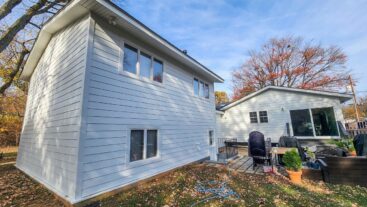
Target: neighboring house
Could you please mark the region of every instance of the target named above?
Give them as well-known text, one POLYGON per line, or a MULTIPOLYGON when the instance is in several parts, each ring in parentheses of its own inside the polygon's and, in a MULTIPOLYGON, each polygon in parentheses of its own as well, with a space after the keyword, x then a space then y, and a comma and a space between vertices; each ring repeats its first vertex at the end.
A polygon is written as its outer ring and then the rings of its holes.
POLYGON ((75 203, 201 159, 216 158, 216 151, 214 135, 215 125, 215 109, 214 82, 223 82, 223 79, 168 42, 122 10, 107 0, 74 0, 46 24, 41 31, 22 73, 22 78, 30 81, 30 86, 16 167, 40 182, 71 203, 75 203))
POLYGON ((330 92, 299 89, 270 86, 262 89, 223 107, 217 113, 217 125, 216 134, 218 138, 236 138, 240 141, 247 141, 249 133, 253 131, 259 131, 263 133, 266 138, 270 137, 273 143, 277 143, 280 137, 286 135, 295 136, 300 139, 305 139, 312 140, 321 139, 340 138, 339 134, 338 121, 344 123, 341 104, 351 99, 352 95, 330 92))

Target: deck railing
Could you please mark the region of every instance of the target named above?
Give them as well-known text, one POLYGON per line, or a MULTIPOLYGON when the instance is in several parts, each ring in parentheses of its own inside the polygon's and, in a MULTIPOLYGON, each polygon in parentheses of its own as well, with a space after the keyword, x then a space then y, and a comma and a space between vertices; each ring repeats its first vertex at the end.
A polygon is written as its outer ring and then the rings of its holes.
POLYGON ((367 134, 367 121, 364 121, 360 122, 357 123, 355 122, 353 123, 349 123, 345 124, 346 130, 352 135, 350 136, 354 136, 360 134, 367 134))
POLYGON ((236 143, 237 142, 237 138, 218 138, 217 141, 218 141, 219 155, 220 153, 222 157, 220 158, 225 159, 227 159, 235 156, 238 155, 238 147, 233 145, 232 143, 236 143))

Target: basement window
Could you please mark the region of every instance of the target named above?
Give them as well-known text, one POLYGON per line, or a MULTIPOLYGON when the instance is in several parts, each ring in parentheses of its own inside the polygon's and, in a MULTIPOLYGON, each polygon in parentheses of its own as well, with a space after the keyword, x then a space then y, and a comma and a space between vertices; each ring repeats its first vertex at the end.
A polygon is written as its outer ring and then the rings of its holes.
POLYGON ((158 130, 154 129, 135 129, 130 131, 130 162, 147 159, 150 158, 157 157, 158 153, 158 130))

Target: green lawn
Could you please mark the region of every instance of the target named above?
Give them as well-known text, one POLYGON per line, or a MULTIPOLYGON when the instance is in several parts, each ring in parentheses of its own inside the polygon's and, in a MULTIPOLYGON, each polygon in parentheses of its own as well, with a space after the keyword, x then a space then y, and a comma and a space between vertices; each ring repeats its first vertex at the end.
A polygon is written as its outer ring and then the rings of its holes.
MULTIPOLYGON (((85 202, 78 205, 93 204, 90 206, 166 206, 189 206, 213 195, 210 194, 198 193, 195 187, 199 181, 204 183, 214 180, 221 182, 227 182, 229 187, 238 193, 238 198, 232 196, 227 199, 214 199, 200 203, 196 206, 354 206, 367 206, 367 189, 362 187, 356 187, 337 185, 331 185, 320 182, 305 181, 303 185, 299 186, 290 184, 287 179, 281 176, 269 175, 253 175, 233 172, 229 173, 224 167, 209 167, 205 165, 192 165, 176 170, 158 178, 115 195, 91 202, 85 202)), ((28 206, 32 204, 34 206, 62 206, 63 204, 54 197, 52 193, 33 181, 27 176, 22 173, 13 166, 9 165, 5 166, 0 166, 0 206, 28 206)))

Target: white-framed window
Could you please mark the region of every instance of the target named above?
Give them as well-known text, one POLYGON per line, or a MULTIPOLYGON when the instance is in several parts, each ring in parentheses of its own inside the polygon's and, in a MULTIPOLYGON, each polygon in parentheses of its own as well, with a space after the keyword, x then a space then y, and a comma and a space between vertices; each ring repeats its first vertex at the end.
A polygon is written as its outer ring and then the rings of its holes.
POLYGON ((135 74, 137 74, 138 53, 138 50, 135 48, 127 44, 125 44, 124 47, 123 65, 123 70, 130 73, 135 74))
POLYGON ((213 130, 209 130, 209 144, 211 147, 214 143, 214 131, 213 130))
POLYGON ((250 122, 251 123, 258 123, 257 114, 257 112, 249 112, 250 122))
POLYGON ((194 79, 193 84, 194 94, 198 96, 199 96, 199 80, 195 78, 194 79))
POLYGON ((267 111, 259 111, 259 115, 260 123, 268 123, 268 118, 267 111))
POLYGON ((140 65, 139 63, 140 69, 140 76, 143 77, 150 79, 151 75, 152 67, 152 57, 150 55, 143 53, 145 52, 140 52, 140 65))
POLYGON ((131 162, 153 158, 158 156, 158 130, 156 129, 133 129, 131 130, 130 131, 130 156, 129 161, 131 162))
POLYGON ((199 78, 194 78, 193 85, 194 95, 201 97, 203 97, 209 99, 209 84, 208 84, 203 81, 198 79, 199 78))
POLYGON ((153 80, 158 82, 162 83, 163 77, 163 62, 155 58, 154 59, 153 76, 153 80))
POLYGON ((205 98, 209 98, 209 86, 210 85, 206 84, 204 86, 204 94, 205 98))
POLYGON ((290 110, 291 122, 294 136, 310 137, 317 136, 321 136, 335 137, 339 136, 339 133, 336 119, 335 118, 335 113, 333 107, 326 107, 322 108, 300 109, 294 110, 290 110))
POLYGON ((128 73, 133 74, 139 77, 161 83, 163 82, 163 75, 164 65, 162 61, 157 58, 152 56, 145 52, 141 51, 141 50, 126 43, 123 43, 123 51, 122 70, 128 73))

